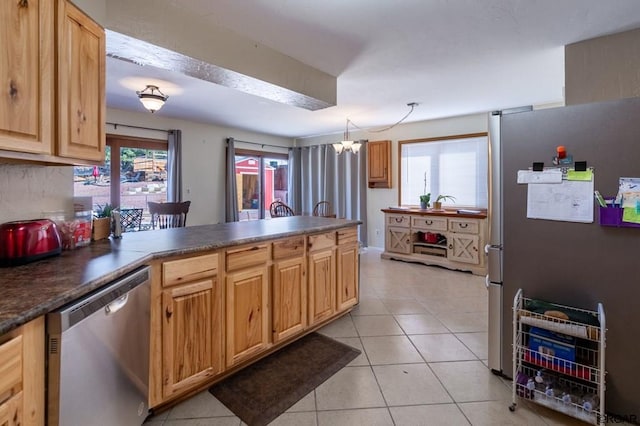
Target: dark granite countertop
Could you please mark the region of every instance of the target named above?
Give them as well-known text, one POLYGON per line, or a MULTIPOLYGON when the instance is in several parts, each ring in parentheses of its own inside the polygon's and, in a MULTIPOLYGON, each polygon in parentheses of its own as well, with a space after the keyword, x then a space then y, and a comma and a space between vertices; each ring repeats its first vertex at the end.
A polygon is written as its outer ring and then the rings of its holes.
POLYGON ((362 223, 358 221, 307 216, 295 216, 275 219, 196 226, 183 228, 127 233, 120 239, 112 239, 95 242, 88 246, 69 251, 64 251, 61 255, 21 266, 0 269, 0 335, 37 317, 52 311, 91 292, 130 271, 155 259, 256 242, 277 238, 333 230, 362 223))

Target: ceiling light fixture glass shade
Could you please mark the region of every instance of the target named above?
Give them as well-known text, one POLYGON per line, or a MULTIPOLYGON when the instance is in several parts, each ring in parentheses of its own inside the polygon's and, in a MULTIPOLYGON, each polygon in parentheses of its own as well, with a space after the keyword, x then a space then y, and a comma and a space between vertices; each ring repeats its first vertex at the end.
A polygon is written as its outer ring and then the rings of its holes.
POLYGON ((332 144, 337 154, 340 154, 344 152, 350 152, 357 153, 361 147, 362 144, 349 139, 349 131, 348 129, 350 120, 347 119, 345 132, 344 136, 344 140, 338 143, 332 144))
POLYGON ((145 89, 141 91, 136 92, 141 102, 146 109, 153 113, 161 109, 168 97, 162 93, 158 87, 154 85, 147 85, 145 89))

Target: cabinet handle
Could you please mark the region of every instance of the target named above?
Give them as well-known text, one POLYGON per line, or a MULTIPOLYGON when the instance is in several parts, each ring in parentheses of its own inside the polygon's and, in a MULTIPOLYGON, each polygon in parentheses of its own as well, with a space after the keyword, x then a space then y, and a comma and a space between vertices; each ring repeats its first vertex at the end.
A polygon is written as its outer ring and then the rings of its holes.
POLYGON ((173 312, 172 311, 170 307, 167 307, 165 313, 165 314, 168 321, 171 317, 173 312))
POLYGON ((396 223, 402 223, 403 219, 404 218, 396 218, 398 217, 394 218, 396 223))
POLYGON ((460 223, 459 226, 461 228, 466 228, 470 225, 467 223, 460 223))
POLYGON ((24 8, 22 7, 26 8, 30 5, 29 4, 28 0, 20 0, 18 4, 19 7, 24 8))
POLYGON ((453 249, 453 245, 451 244, 449 244, 448 249, 452 249, 451 250, 453 249))
POLYGON ((425 224, 427 225, 431 225, 433 224, 433 220, 425 220, 425 224))

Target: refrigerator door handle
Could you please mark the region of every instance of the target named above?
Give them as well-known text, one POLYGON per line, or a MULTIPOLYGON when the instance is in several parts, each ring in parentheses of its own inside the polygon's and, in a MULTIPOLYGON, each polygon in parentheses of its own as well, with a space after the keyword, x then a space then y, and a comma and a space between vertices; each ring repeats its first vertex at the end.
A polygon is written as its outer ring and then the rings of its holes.
POLYGON ((490 286, 490 282, 489 275, 486 275, 485 278, 485 285, 487 290, 489 290, 490 286))

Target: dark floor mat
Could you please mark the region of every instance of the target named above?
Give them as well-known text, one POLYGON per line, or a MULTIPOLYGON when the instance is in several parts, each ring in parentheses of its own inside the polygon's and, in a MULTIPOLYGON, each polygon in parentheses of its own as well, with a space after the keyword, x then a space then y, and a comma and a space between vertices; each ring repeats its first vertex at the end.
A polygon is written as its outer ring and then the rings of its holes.
POLYGON ((222 381, 214 385, 209 391, 244 422, 250 426, 259 426, 266 425, 346 365, 360 354, 359 350, 317 333, 311 333, 222 381))

